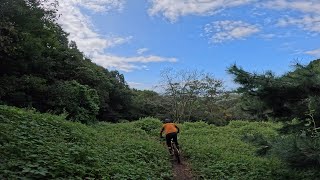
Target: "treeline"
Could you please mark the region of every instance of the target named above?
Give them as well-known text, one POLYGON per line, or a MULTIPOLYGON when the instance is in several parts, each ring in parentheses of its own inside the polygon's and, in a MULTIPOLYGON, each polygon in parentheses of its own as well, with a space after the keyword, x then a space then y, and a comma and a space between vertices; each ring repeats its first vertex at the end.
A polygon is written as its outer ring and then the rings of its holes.
POLYGON ((306 124, 310 124, 311 127, 315 128, 320 125, 320 59, 311 62, 307 65, 296 64, 293 69, 293 70, 281 76, 277 76, 270 71, 260 74, 250 73, 235 65, 229 68, 229 72, 235 76, 235 81, 242 86, 237 91, 242 94, 242 105, 243 109, 252 114, 257 115, 258 119, 288 122, 294 119, 300 122, 298 126, 302 127, 306 124))
POLYGON ((178 121, 184 121, 205 120, 213 123, 224 124, 230 119, 242 117, 232 115, 232 104, 239 99, 239 95, 231 94, 227 95, 222 93, 222 83, 206 74, 197 72, 169 72, 163 74, 163 94, 148 90, 142 91, 134 89, 130 89, 123 75, 116 71, 110 71, 93 63, 80 52, 75 42, 68 42, 68 35, 56 22, 57 14, 54 9, 49 10, 41 8, 41 1, 35 0, 2 0, 0 6, 0 103, 13 106, 34 108, 42 112, 50 112, 56 114, 67 113, 69 119, 85 123, 89 123, 97 120, 117 122, 123 119, 133 120, 148 116, 160 118, 171 117, 178 121), (222 98, 225 104, 221 103, 222 98), (172 75, 177 75, 174 79, 172 75))
POLYGON ((78 121, 87 123, 96 119, 106 119, 110 121, 114 120, 120 117, 129 118, 128 110, 132 100, 132 93, 125 81, 123 75, 116 71, 109 71, 93 63, 78 50, 75 42, 68 43, 67 35, 55 21, 57 15, 55 10, 45 10, 41 8, 41 1, 33 0, 23 1, 25 0, 5 0, 0 2, 0 64, 0 97, 1 103, 21 107, 32 107, 42 112, 49 111, 55 113, 68 113, 70 118, 78 121))
POLYGON ((198 71, 182 71, 166 70, 161 73, 162 81, 159 85, 161 93, 148 90, 143 91, 129 88, 123 75, 116 71, 110 71, 93 63, 81 53, 74 42, 68 42, 68 35, 56 22, 57 14, 55 10, 46 10, 40 7, 42 1, 34 0, 2 0, 0 6, 0 103, 20 107, 31 107, 43 112, 50 112, 56 114, 67 113, 68 119, 88 123, 98 120, 103 121, 119 122, 123 119, 134 120, 144 117, 151 116, 162 119, 166 117, 170 117, 179 122, 201 120, 218 125, 225 125, 231 120, 279 120, 288 122, 295 118, 300 119, 300 125, 308 121, 316 127, 319 122, 320 114, 318 110, 320 106, 320 79, 319 60, 313 61, 308 66, 297 65, 293 71, 281 76, 276 76, 271 72, 260 74, 250 73, 236 66, 232 66, 227 70, 235 76, 235 82, 241 85, 237 92, 229 92, 224 89, 223 82, 215 78, 211 74, 198 71))
POLYGON ((224 89, 223 82, 215 78, 210 74, 197 71, 181 71, 167 70, 162 72, 162 81, 159 85, 162 94, 153 91, 130 89, 123 75, 116 71, 110 71, 93 63, 81 53, 74 42, 68 42, 68 35, 56 22, 57 15, 55 10, 46 10, 41 8, 41 1, 35 0, 0 0, 0 104, 21 107, 30 107, 42 112, 49 112, 55 114, 66 114, 68 119, 85 123, 91 123, 95 121, 101 121, 118 122, 124 120, 134 120, 144 117, 151 116, 162 119, 166 117, 170 117, 179 122, 200 120, 217 125, 226 125, 231 120, 280 121, 285 125, 281 130, 286 135, 272 141, 264 139, 261 135, 253 136, 252 141, 264 148, 265 152, 271 150, 291 166, 296 167, 303 167, 320 168, 320 160, 320 60, 316 60, 307 65, 298 64, 289 72, 278 77, 270 71, 263 73, 250 73, 235 65, 228 68, 229 73, 234 75, 234 80, 241 86, 234 92, 229 92, 224 89))
POLYGON ((63 113, 67 113, 69 119, 87 123, 97 120, 117 122, 120 119, 137 119, 143 116, 157 115, 155 109, 153 100, 159 96, 156 92, 146 91, 131 90, 125 81, 124 76, 117 71, 110 71, 93 63, 80 52, 77 47, 75 42, 68 43, 68 34, 64 32, 60 26, 55 22, 57 15, 54 10, 49 11, 41 8, 40 1, 34 0, 27 1, 21 0, 15 0, 11 1, 5 0, 0 2, 0 96, 0 103, 20 107, 31 107, 43 112, 49 112, 57 114, 63 113))
POLYGON ((282 122, 283 126, 280 130, 281 135, 273 140, 268 140, 258 134, 249 139, 256 145, 266 154, 276 155, 293 168, 304 169, 306 174, 310 173, 314 177, 318 177, 315 172, 319 171, 320 163, 320 60, 315 60, 306 65, 296 64, 293 70, 281 76, 276 76, 271 71, 259 74, 248 72, 235 65, 229 68, 229 72, 235 76, 235 81, 242 86, 237 91, 242 94, 242 106, 246 111, 258 116, 260 120, 278 121, 282 122))

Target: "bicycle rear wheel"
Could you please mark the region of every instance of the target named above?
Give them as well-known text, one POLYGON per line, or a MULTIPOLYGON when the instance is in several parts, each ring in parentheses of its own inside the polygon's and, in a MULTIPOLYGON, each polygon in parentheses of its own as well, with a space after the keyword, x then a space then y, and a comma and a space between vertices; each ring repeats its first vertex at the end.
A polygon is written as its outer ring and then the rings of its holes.
POLYGON ((174 155, 176 159, 179 164, 181 163, 180 154, 180 153, 175 143, 172 143, 172 148, 174 155))

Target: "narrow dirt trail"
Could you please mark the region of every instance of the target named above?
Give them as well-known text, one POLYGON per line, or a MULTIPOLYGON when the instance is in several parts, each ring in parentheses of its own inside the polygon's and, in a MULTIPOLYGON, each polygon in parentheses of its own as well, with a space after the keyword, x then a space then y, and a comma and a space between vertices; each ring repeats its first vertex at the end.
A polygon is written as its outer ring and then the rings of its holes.
MULTIPOLYGON (((181 155, 180 153, 181 162, 180 164, 176 161, 174 157, 171 157, 171 160, 173 172, 173 179, 176 180, 191 180, 195 179, 195 178, 192 173, 191 167, 187 161, 185 157, 184 159, 183 152, 181 155)), ((167 148, 166 144, 162 141, 162 145, 166 148, 167 148)))
POLYGON ((179 164, 174 160, 172 160, 173 171, 174 179, 175 180, 190 180, 194 179, 190 166, 186 160, 185 158, 181 157, 181 163, 179 164))

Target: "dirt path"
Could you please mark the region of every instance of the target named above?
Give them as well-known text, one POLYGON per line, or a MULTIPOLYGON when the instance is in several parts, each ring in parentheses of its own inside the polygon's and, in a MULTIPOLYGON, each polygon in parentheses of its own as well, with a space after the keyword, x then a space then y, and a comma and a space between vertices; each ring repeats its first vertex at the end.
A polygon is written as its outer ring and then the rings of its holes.
POLYGON ((172 160, 173 172, 174 176, 174 180, 190 180, 194 179, 192 173, 190 166, 186 160, 185 158, 181 157, 181 164, 179 164, 174 160, 172 160))

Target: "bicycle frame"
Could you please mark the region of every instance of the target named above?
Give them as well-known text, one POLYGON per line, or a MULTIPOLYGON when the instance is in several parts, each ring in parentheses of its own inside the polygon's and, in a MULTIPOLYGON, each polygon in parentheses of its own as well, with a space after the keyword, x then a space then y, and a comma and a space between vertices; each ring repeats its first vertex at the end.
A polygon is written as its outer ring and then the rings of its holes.
POLYGON ((171 139, 171 147, 174 155, 176 159, 179 164, 181 163, 180 156, 180 152, 178 148, 177 147, 176 143, 173 142, 173 139, 171 139))
MULTIPOLYGON (((180 154, 180 152, 178 148, 177 149, 177 145, 173 142, 173 139, 170 140, 170 141, 173 154, 174 155, 176 159, 179 164, 181 163, 180 154)), ((160 141, 165 141, 165 138, 164 138, 160 141)))

